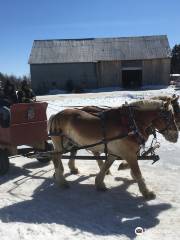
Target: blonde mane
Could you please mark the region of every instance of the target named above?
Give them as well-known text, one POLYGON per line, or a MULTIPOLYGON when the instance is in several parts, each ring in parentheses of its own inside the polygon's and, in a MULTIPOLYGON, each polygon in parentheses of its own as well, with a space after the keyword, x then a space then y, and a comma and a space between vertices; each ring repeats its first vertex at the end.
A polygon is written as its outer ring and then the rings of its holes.
POLYGON ((151 110, 158 110, 163 108, 163 103, 165 103, 161 100, 141 100, 133 102, 127 105, 132 106, 136 108, 138 108, 136 109, 142 111, 151 110))

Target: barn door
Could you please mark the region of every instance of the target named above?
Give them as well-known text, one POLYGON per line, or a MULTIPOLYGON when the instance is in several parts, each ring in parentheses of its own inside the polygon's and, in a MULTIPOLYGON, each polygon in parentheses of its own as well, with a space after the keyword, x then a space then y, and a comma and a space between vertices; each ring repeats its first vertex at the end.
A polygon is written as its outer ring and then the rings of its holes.
POLYGON ((123 70, 122 73, 122 86, 125 88, 138 88, 142 86, 142 70, 123 70))

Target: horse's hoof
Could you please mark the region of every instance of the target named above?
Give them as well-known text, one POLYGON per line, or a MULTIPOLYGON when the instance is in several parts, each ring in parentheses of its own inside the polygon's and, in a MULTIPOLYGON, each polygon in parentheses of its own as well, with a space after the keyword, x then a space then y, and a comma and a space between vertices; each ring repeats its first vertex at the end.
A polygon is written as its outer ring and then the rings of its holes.
POLYGON ((106 173, 106 175, 112 175, 110 170, 109 169, 106 173))
POLYGON ((56 182, 60 188, 65 189, 66 189, 70 188, 70 186, 68 182, 67 181, 63 181, 59 182, 61 181, 56 181, 56 182))
POLYGON ((156 198, 156 194, 152 191, 150 191, 144 194, 143 195, 146 200, 152 200, 156 198))
POLYGON ((106 184, 101 184, 103 185, 96 185, 96 189, 99 191, 103 191, 102 192, 109 190, 108 189, 105 185, 106 184))
POLYGON ((75 175, 78 174, 79 174, 79 170, 78 169, 74 169, 70 171, 70 173, 75 175))
POLYGON ((129 169, 129 167, 128 163, 121 163, 118 168, 118 170, 122 170, 129 169))
POLYGON ((63 182, 60 186, 65 189, 71 188, 70 187, 70 186, 68 182, 63 182))
POLYGON ((54 172, 53 177, 54 179, 57 184, 58 185, 63 188, 66 189, 70 187, 68 182, 65 180, 61 181, 56 178, 56 174, 54 172))

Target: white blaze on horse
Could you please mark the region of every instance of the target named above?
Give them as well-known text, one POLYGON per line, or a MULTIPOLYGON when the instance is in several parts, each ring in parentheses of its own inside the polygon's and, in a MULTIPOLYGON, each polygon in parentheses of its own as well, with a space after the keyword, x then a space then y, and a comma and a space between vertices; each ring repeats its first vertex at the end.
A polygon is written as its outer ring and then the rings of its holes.
MULTIPOLYGON (((105 190, 104 178, 107 171, 117 157, 118 156, 123 159, 126 159, 131 169, 133 175, 138 184, 140 191, 146 199, 151 199, 155 197, 154 192, 149 191, 142 176, 138 163, 137 156, 137 152, 141 144, 147 140, 149 136, 146 131, 148 127, 152 125, 170 142, 176 142, 178 138, 178 130, 175 121, 173 108, 170 102, 158 101, 147 101, 139 101, 130 106, 124 106, 117 108, 112 108, 105 111, 103 117, 105 133, 108 151, 108 160, 105 162, 95 180, 96 188, 101 190, 105 190), (136 131, 132 133, 134 126, 136 131)), ((78 109, 67 109, 60 112, 52 117, 49 123, 50 133, 56 133, 56 136, 50 136, 53 142, 55 153, 53 157, 53 161, 55 169, 55 178, 58 184, 64 186, 68 185, 63 173, 64 169, 61 160, 61 153, 63 150, 63 139, 66 138, 78 146, 90 145, 101 141, 103 137, 102 128, 102 122, 101 118, 78 109)), ((87 148, 89 150, 100 153, 104 152, 104 143, 87 148)))

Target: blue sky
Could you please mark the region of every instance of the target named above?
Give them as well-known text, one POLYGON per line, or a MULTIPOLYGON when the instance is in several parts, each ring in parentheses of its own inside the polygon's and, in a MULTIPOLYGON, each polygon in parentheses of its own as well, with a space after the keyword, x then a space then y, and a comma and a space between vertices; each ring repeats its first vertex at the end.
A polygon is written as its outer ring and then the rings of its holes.
POLYGON ((28 60, 32 45, 34 39, 50 39, 73 38, 106 37, 137 36, 163 34, 167 34, 171 48, 176 44, 180 44, 180 0, 94 0, 0 0, 0 72, 20 76, 25 74, 29 74, 29 69, 28 60))

